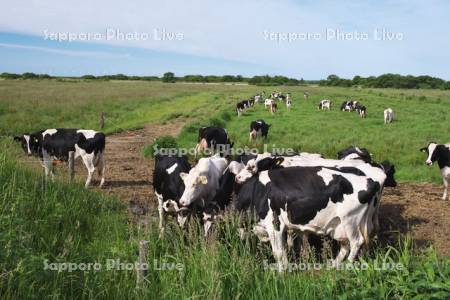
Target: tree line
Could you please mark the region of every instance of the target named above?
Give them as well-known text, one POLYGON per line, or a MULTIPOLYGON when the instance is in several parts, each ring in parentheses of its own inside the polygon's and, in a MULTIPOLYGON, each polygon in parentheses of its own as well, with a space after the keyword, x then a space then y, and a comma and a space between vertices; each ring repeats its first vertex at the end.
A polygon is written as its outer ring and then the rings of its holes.
POLYGON ((264 75, 260 76, 246 77, 239 75, 225 75, 221 76, 213 75, 193 75, 177 76, 172 72, 165 72, 162 77, 154 76, 131 76, 123 74, 107 75, 96 76, 92 75, 84 75, 80 77, 57 77, 46 74, 38 74, 27 72, 22 74, 8 73, 1 73, 0 78, 7 79, 59 79, 63 78, 89 80, 131 80, 154 81, 160 81, 168 83, 181 82, 216 83, 247 83, 252 85, 265 86, 291 85, 316 84, 323 86, 349 87, 356 86, 374 88, 392 88, 415 89, 450 89, 450 81, 446 81, 440 78, 428 76, 418 76, 393 74, 389 73, 378 76, 372 76, 368 77, 356 76, 352 79, 341 78, 336 75, 329 75, 325 80, 313 81, 308 81, 300 79, 289 78, 285 76, 274 76, 264 75))
POLYGON ((329 75, 326 80, 320 80, 318 85, 325 86, 333 86, 346 87, 357 86, 373 88, 390 88, 413 89, 443 89, 447 90, 450 89, 450 81, 446 81, 442 79, 425 75, 421 76, 415 76, 409 75, 405 76, 397 74, 388 73, 383 75, 366 77, 356 76, 352 79, 347 79, 341 78, 336 75, 329 75))

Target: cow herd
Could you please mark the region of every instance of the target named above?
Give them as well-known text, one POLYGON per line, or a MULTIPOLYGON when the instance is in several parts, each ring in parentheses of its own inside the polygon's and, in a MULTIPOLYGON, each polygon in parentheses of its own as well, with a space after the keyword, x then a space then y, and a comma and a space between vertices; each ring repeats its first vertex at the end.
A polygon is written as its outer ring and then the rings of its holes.
MULTIPOLYGON (((215 154, 200 158, 195 165, 191 165, 187 157, 157 153, 155 157, 155 166, 153 176, 153 185, 158 204, 160 235, 164 234, 167 215, 173 215, 182 228, 190 218, 199 218, 203 225, 205 237, 211 232, 220 215, 226 210, 235 210, 241 215, 255 215, 251 228, 242 227, 240 232, 252 232, 263 242, 269 242, 279 271, 284 271, 288 263, 286 247, 293 232, 310 235, 329 236, 339 244, 340 249, 334 260, 335 265, 347 258, 351 263, 355 259, 362 245, 368 243, 379 227, 379 209, 384 187, 396 187, 394 166, 388 161, 377 163, 366 148, 350 147, 337 153, 337 158, 324 158, 320 153, 298 153, 283 155, 247 153, 233 156, 230 150, 233 146, 226 129, 218 127, 203 127, 199 130, 195 154, 211 149, 215 154)), ((74 172, 74 160, 80 156, 88 171, 85 187, 89 186, 95 169, 101 178, 100 187, 105 183, 105 134, 91 130, 71 129, 47 129, 13 138, 21 144, 26 154, 38 157, 45 170, 45 175, 53 177, 52 167, 55 161, 68 161, 71 178, 74 172)), ((439 165, 444 183, 444 200, 448 195, 448 179, 450 175, 450 144, 431 143, 420 150, 427 153, 426 164, 431 165, 435 162, 439 165)), ((257 95, 251 99, 239 102, 236 107, 238 116, 246 109, 258 103, 264 103, 272 111, 276 102, 284 101, 289 109, 292 104, 291 95, 274 92, 263 102, 264 94, 257 95)), ((250 123, 249 139, 267 138, 270 126, 261 118, 250 123)), ((357 111, 360 116, 365 117, 366 107, 356 101, 346 101, 340 108, 345 111, 357 111)), ((384 111, 385 124, 392 122, 394 115, 390 108, 384 111)), ((320 102, 319 109, 331 109, 331 101, 326 99, 320 102)))
MULTIPOLYGON (((248 99, 240 101, 236 104, 236 108, 237 116, 240 117, 245 110, 252 107, 257 103, 264 103, 264 107, 270 111, 273 116, 278 110, 278 106, 277 102, 284 102, 288 111, 291 110, 293 102, 290 93, 283 94, 283 93, 275 91, 270 94, 268 98, 264 98, 266 94, 264 90, 263 92, 251 97, 248 99)), ((340 110, 344 112, 357 112, 360 118, 366 118, 367 112, 367 107, 360 102, 355 100, 346 100, 340 105, 340 110)), ((332 101, 328 99, 324 99, 319 101, 317 106, 318 110, 331 110, 332 101)), ((384 110, 384 124, 392 123, 394 119, 394 113, 391 107, 384 110)), ((309 92, 304 92, 304 99, 308 100, 309 96, 309 92)))

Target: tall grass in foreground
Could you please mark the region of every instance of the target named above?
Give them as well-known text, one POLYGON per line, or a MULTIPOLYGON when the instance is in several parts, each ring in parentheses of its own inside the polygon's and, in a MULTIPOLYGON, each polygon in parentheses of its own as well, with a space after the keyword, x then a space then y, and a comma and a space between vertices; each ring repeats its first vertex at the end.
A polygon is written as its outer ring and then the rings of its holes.
MULTIPOLYGON (((376 248, 371 253, 361 257, 361 262, 367 262, 368 270, 303 270, 281 274, 264 268, 273 262, 269 246, 260 244, 252 235, 241 241, 237 233, 239 219, 233 214, 228 212, 209 239, 205 240, 202 235, 202 228, 195 221, 190 223, 188 232, 182 232, 173 222, 169 222, 164 239, 158 239, 157 220, 150 216, 148 227, 140 228, 128 223, 124 210, 117 199, 84 189, 81 185, 67 185, 59 182, 44 184, 41 177, 23 168, 9 158, 7 153, 1 153, 0 159, 0 295, 4 298, 16 299, 37 298, 114 298, 129 299, 146 297, 152 299, 208 298, 272 299, 384 298, 409 299, 417 296, 421 299, 444 299, 450 295, 449 281, 450 271, 449 261, 437 257, 433 249, 417 254, 407 238, 394 247, 376 248), (134 268, 127 270, 127 265, 117 265, 117 261, 132 264, 137 260, 138 241, 149 240, 148 264, 149 268, 144 284, 136 289, 136 273, 134 268), (57 271, 45 269, 46 264, 65 262, 90 264, 99 263, 102 267, 98 270, 57 271), (402 269, 377 270, 383 263, 401 263, 402 269), (108 259, 114 260, 116 264, 109 263, 108 271, 108 259)), ((301 261, 292 259, 295 264, 301 261)))

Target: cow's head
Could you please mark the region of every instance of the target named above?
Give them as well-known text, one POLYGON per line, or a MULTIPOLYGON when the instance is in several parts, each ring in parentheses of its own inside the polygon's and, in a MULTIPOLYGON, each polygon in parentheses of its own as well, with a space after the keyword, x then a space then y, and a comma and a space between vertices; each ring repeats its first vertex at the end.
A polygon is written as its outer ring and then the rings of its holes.
POLYGON ((384 185, 384 186, 389 187, 396 187, 397 185, 397 183, 394 176, 396 171, 395 170, 395 166, 388 161, 386 160, 387 161, 383 161, 381 164, 386 175, 386 179, 384 185))
POLYGON ((38 155, 41 144, 41 140, 37 134, 30 134, 26 133, 20 136, 14 136, 14 141, 22 143, 21 144, 21 146, 23 150, 26 154, 30 156, 33 155, 38 155))
POLYGON ((359 159, 362 160, 367 163, 371 162, 372 160, 371 154, 369 152, 366 148, 352 147, 350 147, 340 151, 337 153, 338 159, 345 160, 359 159))
POLYGON ((437 143, 432 142, 427 145, 429 146, 420 149, 421 152, 424 152, 428 154, 427 158, 425 162, 425 163, 430 166, 434 163, 433 162, 437 160, 437 151, 435 151, 438 145, 437 144, 437 143))
POLYGON ((284 160, 284 157, 266 157, 262 158, 258 158, 250 160, 248 162, 244 169, 243 169, 236 175, 235 180, 237 183, 241 184, 243 183, 256 174, 263 171, 278 168, 284 160))
POLYGON ((180 176, 184 183, 185 189, 179 201, 181 206, 188 206, 193 203, 202 198, 207 191, 205 187, 208 183, 208 179, 207 175, 201 173, 194 169, 190 169, 192 170, 188 173, 180 173, 180 176))

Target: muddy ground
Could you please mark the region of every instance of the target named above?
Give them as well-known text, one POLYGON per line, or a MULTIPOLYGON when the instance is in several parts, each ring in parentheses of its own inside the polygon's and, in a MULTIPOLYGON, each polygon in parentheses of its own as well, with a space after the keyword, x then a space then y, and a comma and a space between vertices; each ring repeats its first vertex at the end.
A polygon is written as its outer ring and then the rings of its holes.
MULTIPOLYGON (((395 188, 385 188, 380 210, 381 240, 385 242, 395 242, 399 236, 411 232, 413 239, 418 246, 423 248, 431 244, 435 247, 440 255, 450 256, 450 201, 441 200, 443 186, 434 184, 402 183, 395 188)), ((154 164, 153 160, 144 158, 142 154, 142 149, 144 145, 152 143, 155 138, 164 135, 177 135, 185 122, 181 119, 164 125, 152 124, 140 130, 131 131, 113 135, 107 136, 106 154, 107 166, 105 187, 101 190, 116 195, 124 201, 132 210, 137 208, 139 213, 148 214, 153 218, 157 217, 156 202, 152 185, 152 175, 154 164)), ((83 166, 78 162, 76 167, 77 177, 84 181, 86 173, 83 166)))

